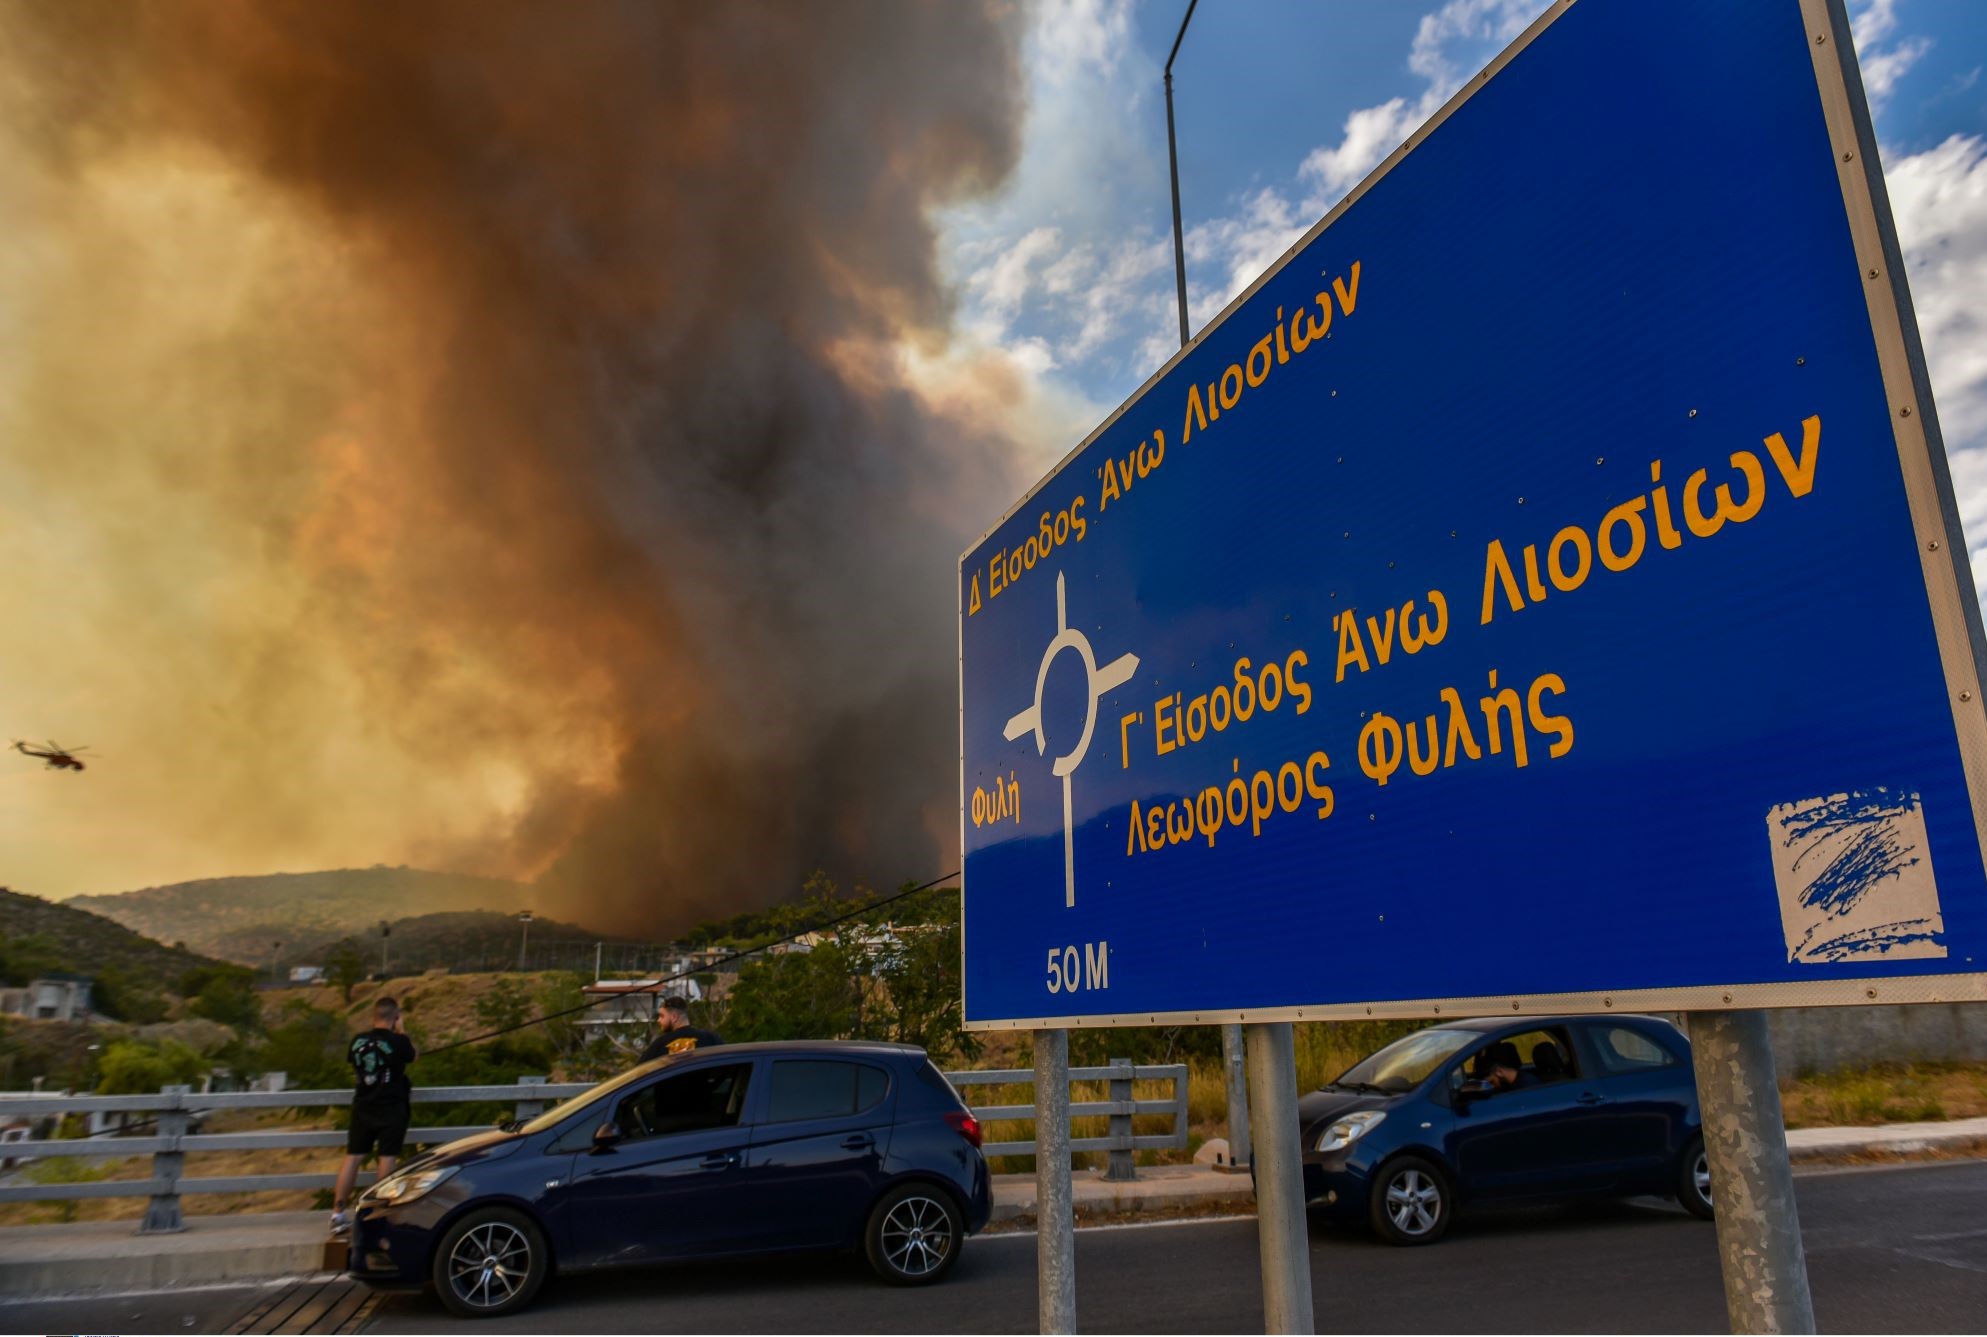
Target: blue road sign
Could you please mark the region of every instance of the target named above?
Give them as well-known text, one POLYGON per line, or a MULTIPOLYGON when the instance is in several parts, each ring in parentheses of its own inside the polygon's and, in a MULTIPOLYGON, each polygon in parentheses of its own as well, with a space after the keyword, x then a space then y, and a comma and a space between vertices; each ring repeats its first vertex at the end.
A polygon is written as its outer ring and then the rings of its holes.
POLYGON ((1979 619, 1848 35, 1827 0, 1582 2, 1556 6, 961 558, 960 585, 966 1019, 982 1027, 1651 1007, 1704 1008, 1987 997, 1987 885, 1981 839, 1987 736, 1976 657, 1979 619))

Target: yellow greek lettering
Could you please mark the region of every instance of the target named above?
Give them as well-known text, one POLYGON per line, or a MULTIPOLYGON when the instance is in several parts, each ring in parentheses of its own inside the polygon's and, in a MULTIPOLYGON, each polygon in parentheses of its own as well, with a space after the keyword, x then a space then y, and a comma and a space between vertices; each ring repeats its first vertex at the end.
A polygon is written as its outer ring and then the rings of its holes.
POLYGON ((1360 732, 1358 743, 1361 770, 1384 788, 1390 777, 1399 767, 1402 759, 1402 732, 1398 723, 1383 713, 1377 711, 1360 732))
POLYGON ((1309 685, 1300 681, 1296 676, 1296 668, 1308 666, 1308 653, 1300 649, 1292 652, 1284 663, 1283 676, 1291 694, 1298 702, 1295 714, 1302 715, 1307 713, 1312 701, 1312 693, 1309 685))
POLYGON ((1341 279, 1333 279, 1333 286, 1343 313, 1348 316, 1352 314, 1356 305, 1361 271, 1361 262, 1354 261, 1350 270, 1350 287, 1341 279))
POLYGON ((1459 742, 1464 755, 1472 760, 1480 759, 1482 754, 1472 732, 1464 704, 1458 691, 1451 686, 1441 689, 1440 700, 1450 707, 1446 728, 1443 764, 1444 768, 1455 766, 1459 742))
POLYGON ((1487 625, 1493 620, 1496 593, 1501 589, 1510 611, 1515 613, 1524 607, 1515 576, 1500 540, 1493 539, 1487 548, 1482 607, 1480 624, 1487 625))
POLYGON ((1492 694, 1481 698, 1480 707, 1484 714, 1490 755, 1499 755, 1503 749, 1503 721, 1508 712, 1512 747, 1517 768, 1525 768, 1528 763, 1526 738, 1521 698, 1513 688, 1497 689, 1497 670, 1489 670, 1489 688, 1492 694))
POLYGON ((1356 663, 1361 673, 1369 671, 1370 664, 1360 635, 1357 614, 1349 608, 1339 615, 1338 619, 1340 637, 1335 682, 1343 682, 1347 665, 1356 663))
POLYGON ((1373 642, 1375 660, 1384 667, 1390 660, 1397 615, 1396 609, 1388 607, 1384 623, 1371 616, 1365 619, 1369 634, 1373 642))
POLYGON ((1557 695, 1563 694, 1567 688, 1563 680, 1558 674, 1546 673, 1534 680, 1527 694, 1527 714, 1534 729, 1545 735, 1556 735, 1555 741, 1549 745, 1549 756, 1556 759, 1570 751, 1574 741, 1574 730, 1569 717, 1562 715, 1548 715, 1543 712, 1542 697, 1547 692, 1557 695))
POLYGON ((1802 422, 1802 447, 1798 463, 1792 456, 1782 435, 1776 432, 1762 441, 1787 485, 1791 496, 1797 498, 1807 495, 1812 489, 1818 456, 1818 449, 1821 421, 1818 415, 1804 418, 1802 422))
POLYGON ((1547 561, 1548 573, 1555 588, 1563 592, 1571 592, 1582 584, 1590 572, 1592 557, 1590 541, 1584 530, 1577 526, 1568 526, 1555 535, 1548 548, 1547 561), (1569 544, 1575 549, 1576 556, 1574 568, 1568 572, 1562 558, 1562 553, 1569 544))
POLYGON ((1602 565, 1614 572, 1626 571, 1640 559, 1646 547, 1646 528, 1639 513, 1646 507, 1645 499, 1638 496, 1616 506, 1606 512, 1598 533, 1598 550, 1602 565), (1623 524, 1630 526, 1631 541, 1625 554, 1616 548, 1613 537, 1616 527, 1623 524))

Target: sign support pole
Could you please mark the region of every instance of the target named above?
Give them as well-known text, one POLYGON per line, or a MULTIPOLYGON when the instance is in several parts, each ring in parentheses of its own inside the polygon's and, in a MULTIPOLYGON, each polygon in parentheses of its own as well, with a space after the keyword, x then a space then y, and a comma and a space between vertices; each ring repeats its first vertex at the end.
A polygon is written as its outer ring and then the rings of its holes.
POLYGON ((1309 1334, 1315 1332, 1307 1221, 1304 1202, 1294 1051, 1294 1035, 1291 1023, 1252 1023, 1245 1027, 1249 1099, 1255 1122, 1257 1212, 1266 1333, 1309 1334))
POLYGON ((1736 1334, 1812 1333, 1816 1331, 1777 1082, 1765 1012, 1752 1010, 1687 1013, 1706 1152, 1711 1175, 1722 1273, 1731 1330, 1736 1334))
POLYGON ((1226 1076, 1228 1151, 1228 1169, 1245 1170, 1252 1162, 1252 1153, 1243 1028, 1240 1024, 1226 1024, 1221 1027, 1223 1061, 1226 1076))
POLYGON ((1076 1306, 1070 1118, 1068 1034, 1066 1030, 1037 1030, 1033 1035, 1034 1101, 1035 1107, 1038 1288, 1038 1329, 1042 1334, 1067 1334, 1076 1332, 1076 1306))

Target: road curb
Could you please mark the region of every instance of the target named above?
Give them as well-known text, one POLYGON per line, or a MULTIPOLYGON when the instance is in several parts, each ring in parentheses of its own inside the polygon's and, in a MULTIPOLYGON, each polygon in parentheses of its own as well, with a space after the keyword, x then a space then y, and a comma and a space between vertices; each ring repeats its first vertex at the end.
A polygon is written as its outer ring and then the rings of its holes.
POLYGON ((186 1230, 170 1235, 137 1235, 133 1222, 91 1222, 0 1229, 0 1296, 50 1295, 104 1291, 139 1291, 222 1282, 258 1280, 321 1273, 327 1262, 324 1212, 292 1212, 233 1217, 188 1217, 186 1230))
POLYGON ((1918 1156, 1930 1153, 1949 1154, 1987 1151, 1987 1117, 1958 1120, 1891 1124, 1866 1127, 1842 1127, 1789 1130, 1787 1137, 1790 1159, 1796 1162, 1828 1161, 1871 1156, 1918 1156))

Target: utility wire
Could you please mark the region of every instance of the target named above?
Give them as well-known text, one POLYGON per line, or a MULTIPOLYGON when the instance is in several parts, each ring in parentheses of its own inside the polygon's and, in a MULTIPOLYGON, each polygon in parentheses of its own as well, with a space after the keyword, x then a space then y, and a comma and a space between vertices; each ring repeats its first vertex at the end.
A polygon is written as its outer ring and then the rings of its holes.
POLYGON ((891 904, 934 889, 960 875, 954 872, 857 908, 819 923, 803 927, 772 941, 731 953, 693 969, 681 971, 638 989, 625 991, 615 997, 592 1000, 513 1025, 463 1039, 423 1052, 427 1055, 438 1054, 499 1037, 635 995, 660 992, 665 986, 743 958, 756 955, 810 933, 819 932, 870 914, 891 904))

